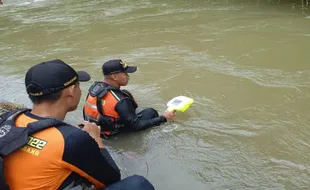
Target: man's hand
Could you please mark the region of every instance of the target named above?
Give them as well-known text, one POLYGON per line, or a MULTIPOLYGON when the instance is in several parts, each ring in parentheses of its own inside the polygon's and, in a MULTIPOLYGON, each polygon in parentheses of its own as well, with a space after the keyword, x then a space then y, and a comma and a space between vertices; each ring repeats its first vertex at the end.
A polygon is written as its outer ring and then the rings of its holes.
POLYGON ((175 116, 175 112, 166 111, 162 114, 167 120, 168 121, 173 121, 175 116))
POLYGON ((103 144, 101 139, 100 137, 101 127, 92 122, 84 121, 81 123, 85 126, 82 129, 82 130, 87 132, 98 144, 99 148, 104 148, 104 144, 103 144))

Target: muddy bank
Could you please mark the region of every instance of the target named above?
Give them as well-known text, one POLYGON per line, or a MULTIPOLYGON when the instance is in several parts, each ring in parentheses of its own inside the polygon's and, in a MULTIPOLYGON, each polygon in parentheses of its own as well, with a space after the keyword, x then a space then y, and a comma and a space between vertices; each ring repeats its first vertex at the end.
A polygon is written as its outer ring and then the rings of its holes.
POLYGON ((17 104, 9 102, 0 102, 0 114, 2 114, 9 111, 20 108, 24 108, 24 106, 22 105, 17 104))

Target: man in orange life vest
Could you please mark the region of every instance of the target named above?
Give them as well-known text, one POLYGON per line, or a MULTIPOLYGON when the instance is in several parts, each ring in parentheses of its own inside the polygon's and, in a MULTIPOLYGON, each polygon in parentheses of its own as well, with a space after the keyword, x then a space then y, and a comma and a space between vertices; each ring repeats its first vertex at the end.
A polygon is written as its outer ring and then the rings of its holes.
POLYGON ((140 131, 154 126, 158 126, 168 121, 174 120, 174 112, 165 111, 160 117, 156 110, 152 108, 145 109, 138 113, 136 113, 136 109, 138 106, 132 95, 128 91, 119 89, 122 86, 127 86, 129 79, 128 73, 134 73, 137 69, 137 67, 129 66, 122 60, 117 59, 115 60, 110 60, 104 63, 102 67, 102 71, 104 76, 104 82, 96 81, 89 89, 89 93, 87 96, 83 111, 84 119, 86 120, 95 122, 101 126, 103 136, 107 136, 118 133, 118 132, 123 130, 130 131, 140 131))
POLYGON ((90 80, 90 76, 85 72, 81 71, 77 72, 72 68, 61 60, 58 59, 38 64, 30 68, 26 74, 25 81, 27 93, 34 105, 32 110, 27 109, 19 111, 8 112, 0 116, 0 190, 13 189, 49 190, 77 188, 82 189, 81 184, 90 186, 93 185, 97 188, 103 188, 104 190, 131 189, 145 189, 154 190, 153 186, 144 178, 140 176, 132 176, 122 180, 119 169, 102 142, 100 138, 100 127, 93 123, 87 122, 83 122, 84 127, 82 129, 63 122, 67 113, 76 109, 79 103, 81 95, 80 82, 86 81, 90 80))

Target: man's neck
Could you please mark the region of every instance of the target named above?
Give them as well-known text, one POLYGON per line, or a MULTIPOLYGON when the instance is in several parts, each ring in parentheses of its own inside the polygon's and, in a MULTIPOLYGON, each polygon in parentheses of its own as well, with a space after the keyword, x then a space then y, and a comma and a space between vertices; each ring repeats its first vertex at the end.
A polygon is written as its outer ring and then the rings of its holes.
POLYGON ((104 81, 103 82, 111 86, 116 88, 120 88, 120 86, 113 81, 112 80, 104 79, 104 81))
POLYGON ((61 103, 42 103, 40 104, 35 104, 31 112, 32 114, 41 117, 50 117, 63 121, 66 115, 67 111, 61 108, 64 107, 59 104, 61 103))

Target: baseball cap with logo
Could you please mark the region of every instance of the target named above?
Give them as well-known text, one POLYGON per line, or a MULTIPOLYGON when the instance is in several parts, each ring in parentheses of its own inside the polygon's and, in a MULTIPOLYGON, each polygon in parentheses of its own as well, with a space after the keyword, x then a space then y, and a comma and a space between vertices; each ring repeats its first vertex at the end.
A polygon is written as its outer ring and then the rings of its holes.
POLYGON ((117 73, 121 72, 130 73, 134 73, 137 69, 137 67, 135 66, 128 66, 127 63, 119 59, 114 59, 116 60, 110 60, 104 63, 102 67, 102 71, 104 75, 108 75, 117 73))
POLYGON ((90 76, 87 72, 83 71, 76 71, 71 67, 67 64, 61 60, 57 59, 49 61, 43 62, 33 66, 27 71, 25 79, 25 83, 27 92, 30 96, 42 96, 58 92, 70 86, 75 84, 77 82, 85 82, 90 80, 90 76))

